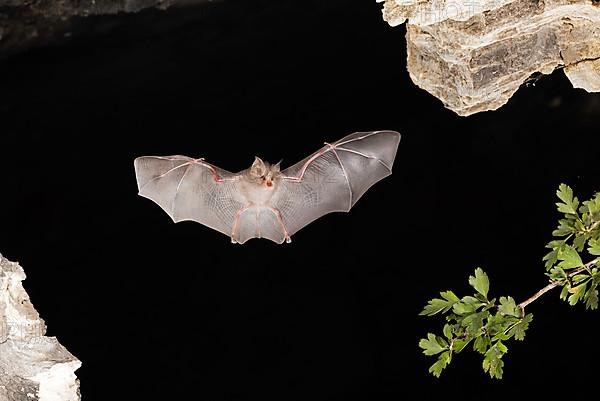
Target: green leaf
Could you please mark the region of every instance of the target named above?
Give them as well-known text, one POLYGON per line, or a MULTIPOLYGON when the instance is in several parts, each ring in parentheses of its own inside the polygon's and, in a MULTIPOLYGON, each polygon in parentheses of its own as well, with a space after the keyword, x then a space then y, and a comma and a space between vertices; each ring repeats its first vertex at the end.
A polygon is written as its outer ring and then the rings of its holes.
POLYGON ((480 300, 473 296, 464 296, 461 300, 462 302, 473 306, 477 308, 484 305, 484 303, 480 300))
POLYGON ((474 305, 467 303, 462 302, 458 302, 453 305, 453 312, 458 315, 462 316, 474 313, 476 311, 476 307, 474 305))
POLYGON ((560 299, 562 300, 566 300, 568 296, 570 288, 571 288, 569 284, 565 284, 567 285, 564 285, 561 291, 560 295, 560 299))
POLYGON ((559 225, 557 229, 552 232, 552 235, 556 237, 560 237, 568 235, 576 231, 572 221, 571 221, 563 219, 559 221, 559 225))
POLYGON ((484 325, 484 320, 488 317, 489 313, 488 311, 482 311, 484 312, 474 313, 467 316, 462 320, 462 326, 466 327, 467 333, 473 335, 477 333, 484 325))
POLYGON ((566 270, 575 268, 583 266, 583 263, 580 256, 576 250, 572 247, 567 245, 561 249, 558 253, 558 258, 561 262, 557 265, 566 270))
POLYGON ((476 338, 473 345, 473 349, 481 354, 485 354, 489 347, 491 343, 489 336, 483 335, 476 338))
POLYGON ((593 283, 597 285, 599 285, 600 283, 600 273, 597 268, 593 268, 595 269, 592 269, 592 275, 593 283))
POLYGON ((550 272, 550 279, 554 281, 562 281, 567 279, 568 278, 567 274, 562 268, 558 267, 551 269, 550 272))
POLYGON ((545 266, 546 270, 550 270, 554 264, 558 261, 558 249, 554 249, 548 253, 543 257, 543 261, 545 262, 545 266))
POLYGON ((505 341, 510 339, 510 335, 507 334, 503 332, 499 332, 492 338, 492 342, 499 341, 497 340, 505 341))
POLYGON ((588 274, 584 273, 582 274, 578 274, 572 277, 572 284, 576 284, 575 285, 579 284, 588 279, 592 277, 588 274))
POLYGON ((573 241, 573 245, 575 249, 579 252, 581 252, 583 249, 587 240, 587 235, 577 235, 573 241))
POLYGON ((452 344, 452 348, 451 348, 454 353, 460 353, 468 343, 471 340, 467 341, 463 340, 455 339, 452 344))
POLYGON ((429 372, 434 376, 439 378, 443 370, 447 367, 451 360, 451 354, 448 350, 439 356, 437 361, 429 368, 429 372))
POLYGON ((501 297, 499 301, 500 305, 498 306, 498 310, 502 315, 506 315, 516 317, 521 317, 521 309, 517 305, 514 299, 510 297, 501 297))
POLYGON ((577 215, 577 210, 579 203, 577 198, 573 196, 573 191, 569 186, 565 184, 561 184, 556 194, 557 194, 558 198, 564 202, 562 203, 556 203, 559 212, 567 214, 572 214, 577 215))
POLYGON ((598 305, 599 301, 598 296, 598 292, 597 288, 594 284, 587 292, 585 296, 586 308, 587 309, 591 309, 593 310, 598 309, 598 305))
POLYGON ((587 282, 586 282, 570 289, 569 291, 572 295, 569 296, 568 301, 571 306, 572 306, 576 305, 578 301, 582 299, 584 297, 586 288, 587 286, 587 282))
POLYGON ((458 302, 459 298, 451 291, 446 291, 440 293, 443 299, 435 298, 429 301, 427 305, 424 308, 420 315, 432 316, 440 312, 445 313, 453 307, 454 303, 458 302))
POLYGON ((486 298, 489 290, 489 280, 487 274, 480 268, 475 269, 475 276, 469 276, 469 283, 478 293, 482 295, 486 298))
POLYGON ((590 239, 588 243, 589 247, 588 248, 588 252, 592 255, 596 256, 600 256, 600 239, 590 239))
POLYGON ((508 316, 504 316, 498 312, 498 313, 489 316, 488 321, 485 327, 487 332, 491 336, 495 336, 499 333, 503 332, 514 322, 514 318, 508 316))
POLYGON ((565 245, 565 240, 563 239, 559 240, 553 240, 548 243, 545 247, 546 248, 553 249, 557 249, 565 245))
POLYGON ((445 324, 443 329, 443 333, 444 335, 449 341, 452 340, 453 335, 452 337, 453 326, 448 324, 445 324))
POLYGON ((595 194, 594 198, 584 202, 584 206, 581 207, 580 210, 581 213, 588 213, 592 220, 597 221, 600 219, 600 192, 595 194))
POLYGON ((442 297, 444 299, 449 302, 458 302, 459 300, 459 298, 451 291, 443 291, 445 292, 440 292, 440 294, 442 297))
POLYGON ((514 336, 515 340, 523 341, 525 337, 526 331, 528 329, 529 325, 533 319, 533 314, 526 314, 522 319, 511 328, 509 335, 514 336))
POLYGON ((508 350, 501 341, 499 341, 491 346, 485 354, 483 362, 483 367, 484 371, 488 373, 493 378, 501 379, 503 374, 503 364, 502 358, 508 350))
POLYGON ((420 313, 422 315, 432 316, 440 312, 446 312, 448 307, 449 307, 448 302, 442 299, 435 298, 428 301, 428 303, 420 313))
POLYGON ((469 314, 474 313, 481 307, 486 304, 476 298, 472 296, 465 296, 458 302, 453 305, 453 312, 460 316, 464 316, 469 314))
MULTIPOLYGON (((556 203, 559 212, 567 214, 573 214, 573 215, 577 214, 576 210, 574 209, 572 204, 556 203)), ((574 199, 577 200, 577 198, 574 199)))
POLYGON ((600 192, 595 194, 595 196, 591 199, 585 202, 584 203, 586 208, 586 212, 594 216, 600 213, 600 192))
POLYGON ((423 354, 429 356, 438 354, 448 349, 448 345, 444 339, 431 333, 427 333, 427 339, 421 339, 419 342, 419 347, 423 349, 423 354))

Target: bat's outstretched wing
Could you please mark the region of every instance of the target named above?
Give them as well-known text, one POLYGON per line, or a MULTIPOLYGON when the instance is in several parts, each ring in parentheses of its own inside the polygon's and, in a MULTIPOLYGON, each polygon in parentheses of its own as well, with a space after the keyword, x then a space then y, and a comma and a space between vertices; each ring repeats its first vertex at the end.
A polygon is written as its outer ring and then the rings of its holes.
POLYGON ((193 220, 212 228, 230 237, 237 212, 245 206, 239 196, 238 185, 238 176, 207 163, 202 159, 195 159, 183 156, 169 156, 165 157, 146 156, 135 159, 135 168, 139 194, 156 202, 176 222, 187 220, 193 220))
POLYGON ((373 132, 362 132, 351 134, 336 142, 328 144, 311 156, 282 172, 284 177, 280 185, 281 187, 273 201, 273 207, 278 210, 288 235, 290 236, 319 217, 332 212, 341 211, 347 212, 372 185, 391 174, 393 165, 400 139, 400 134, 393 131, 375 131, 373 132))

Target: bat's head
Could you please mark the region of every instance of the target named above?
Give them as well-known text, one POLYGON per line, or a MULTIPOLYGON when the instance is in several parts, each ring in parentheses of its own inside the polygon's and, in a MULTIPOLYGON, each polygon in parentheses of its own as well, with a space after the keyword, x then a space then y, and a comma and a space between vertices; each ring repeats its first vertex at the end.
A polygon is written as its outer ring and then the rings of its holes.
POLYGON ((273 182, 280 174, 280 161, 276 164, 272 164, 265 162, 258 157, 256 157, 252 165, 249 170, 250 177, 258 183, 267 187, 273 187, 273 182))

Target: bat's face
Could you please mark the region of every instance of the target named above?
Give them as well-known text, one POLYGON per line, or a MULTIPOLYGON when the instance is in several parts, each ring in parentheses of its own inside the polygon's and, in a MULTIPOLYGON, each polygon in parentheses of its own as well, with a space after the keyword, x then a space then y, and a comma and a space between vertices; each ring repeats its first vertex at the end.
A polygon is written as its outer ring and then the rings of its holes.
POLYGON ((273 188, 275 180, 281 175, 280 170, 280 163, 272 165, 269 163, 264 161, 257 157, 255 157, 255 160, 249 170, 249 174, 252 181, 258 184, 267 188, 273 188))

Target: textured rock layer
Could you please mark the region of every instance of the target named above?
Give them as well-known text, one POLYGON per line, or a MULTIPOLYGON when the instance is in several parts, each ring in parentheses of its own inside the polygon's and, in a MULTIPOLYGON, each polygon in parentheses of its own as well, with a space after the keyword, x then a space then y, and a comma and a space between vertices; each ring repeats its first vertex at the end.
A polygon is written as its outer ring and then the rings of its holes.
POLYGON ((52 337, 45 337, 46 326, 32 305, 21 283, 26 278, 23 270, 18 264, 9 261, 0 256, 0 401, 79 401, 79 384, 74 372, 81 366, 80 362, 52 337))
POLYGON ((461 115, 467 115, 483 111, 496 109, 505 104, 524 82, 535 73, 549 74, 556 69, 564 67, 567 75, 575 86, 591 92, 599 90, 600 72, 600 1, 582 0, 513 0, 482 1, 470 0, 385 0, 383 9, 384 19, 394 26, 407 21, 408 70, 413 81, 420 87, 442 100, 446 107, 461 115))
POLYGON ((206 2, 211 0, 0 0, 0 57, 33 46, 59 40, 72 34, 71 29, 74 18, 98 15, 113 15, 121 13, 133 13, 149 8, 156 8, 165 9, 173 5, 185 5, 206 2))

